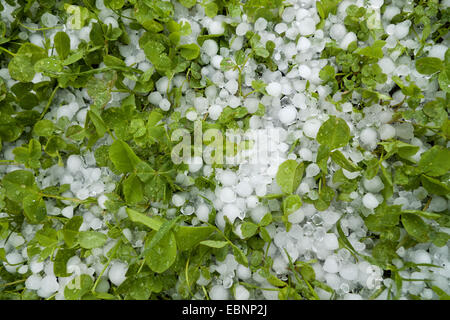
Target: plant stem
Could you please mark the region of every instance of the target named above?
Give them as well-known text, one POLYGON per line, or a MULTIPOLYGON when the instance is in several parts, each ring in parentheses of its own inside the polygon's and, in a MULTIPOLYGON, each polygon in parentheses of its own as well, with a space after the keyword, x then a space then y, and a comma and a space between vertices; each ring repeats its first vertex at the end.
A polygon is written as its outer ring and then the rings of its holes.
POLYGON ((108 259, 108 260, 105 266, 97 278, 91 290, 92 293, 95 293, 95 290, 102 276, 111 262, 111 261, 115 255, 118 248, 121 243, 121 239, 119 238, 118 242, 116 244, 112 250, 114 250, 113 251, 108 259))
POLYGON ((13 285, 21 283, 26 281, 26 279, 23 279, 15 281, 0 285, 0 288, 2 288, 13 285))
POLYGON ((52 92, 49 98, 48 102, 46 106, 41 114, 40 119, 39 117, 40 121, 44 116, 48 110, 54 97, 56 93, 57 89, 59 89, 59 85, 57 85, 52 92))
POLYGON ((14 57, 15 56, 17 55, 8 50, 0 46, 0 50, 1 50, 9 54, 14 57))

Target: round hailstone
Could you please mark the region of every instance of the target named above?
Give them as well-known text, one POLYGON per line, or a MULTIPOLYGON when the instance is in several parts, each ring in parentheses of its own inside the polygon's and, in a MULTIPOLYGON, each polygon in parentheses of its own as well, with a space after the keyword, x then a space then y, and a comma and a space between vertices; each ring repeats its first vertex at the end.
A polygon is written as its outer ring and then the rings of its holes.
POLYGON ((202 50, 209 56, 212 57, 216 55, 218 51, 218 45, 216 41, 212 39, 208 39, 206 40, 205 40, 202 46, 202 50))
POLYGON ((374 178, 369 180, 369 179, 364 178, 363 181, 363 185, 366 190, 372 193, 377 193, 384 189, 384 185, 380 177, 379 176, 375 176, 374 178))
POLYGON ((250 211, 250 215, 252 219, 255 223, 259 223, 264 216, 265 216, 268 211, 268 208, 262 205, 259 205, 250 211))
POLYGON ((303 126, 303 132, 305 136, 315 139, 320 128, 321 124, 321 122, 317 119, 308 119, 303 126))
POLYGON ((198 219, 203 222, 207 222, 209 219, 209 215, 210 211, 209 207, 205 204, 200 204, 195 212, 198 219))
POLYGON ((229 296, 228 290, 223 287, 223 285, 216 285, 212 287, 209 292, 209 296, 211 300, 228 300, 229 296))
POLYGON ((106 195, 100 195, 97 200, 97 202, 100 207, 100 208, 105 209, 106 209, 105 203, 108 199, 106 195))
POLYGON ((239 196, 245 198, 249 197, 252 193, 253 192, 253 188, 251 184, 249 182, 245 181, 240 181, 236 187, 236 191, 239 196))
POLYGON ((330 29, 330 37, 335 40, 338 41, 340 40, 346 35, 347 31, 344 25, 342 24, 334 24, 330 29))
POLYGON ((307 51, 311 46, 311 42, 308 38, 304 37, 300 37, 297 43, 297 47, 296 48, 300 51, 307 51))
POLYGON ((306 169, 306 177, 314 177, 320 173, 320 169, 318 165, 314 163, 311 163, 306 169))
POLYGON ((12 252, 8 254, 7 253, 6 257, 5 257, 8 264, 13 265, 18 264, 24 261, 22 255, 17 252, 12 252))
POLYGON ((399 40, 407 36, 409 32, 409 29, 411 25, 411 21, 409 20, 405 20, 407 21, 404 21, 395 25, 394 36, 399 40))
POLYGON ((255 31, 261 31, 265 30, 268 24, 267 20, 261 17, 255 21, 254 26, 255 31))
POLYGON ((351 43, 355 41, 357 41, 357 37, 355 33, 354 32, 350 32, 346 34, 341 41, 340 44, 341 49, 346 50, 350 44, 351 43))
POLYGON ((281 90, 282 88, 280 83, 276 82, 272 82, 267 85, 266 90, 269 95, 275 97, 279 97, 281 94, 281 90))
POLYGON ((70 155, 67 160, 67 168, 71 173, 75 173, 79 171, 82 167, 82 161, 80 156, 76 155, 70 155))
POLYGON ((311 150, 306 148, 302 148, 299 150, 299 154, 300 158, 301 158, 306 161, 312 161, 313 158, 313 154, 311 150))
POLYGON ((339 248, 339 243, 337 238, 335 234, 333 233, 326 233, 323 238, 323 241, 322 241, 324 245, 327 250, 335 250, 339 248))
POLYGON ((329 273, 337 273, 339 269, 338 264, 336 257, 331 255, 327 257, 323 266, 323 270, 329 273))
POLYGON ((230 79, 225 85, 225 89, 231 94, 234 95, 237 91, 239 87, 239 86, 238 82, 234 79, 230 79))
POLYGON ((29 276, 25 282, 25 285, 28 290, 38 290, 41 286, 42 278, 40 275, 34 274, 30 276, 29 276))
POLYGON ((383 6, 384 0, 370 0, 370 6, 373 8, 377 9, 381 8, 382 4, 383 6))
POLYGON ((285 32, 288 28, 288 26, 284 23, 279 23, 275 26, 274 30, 276 33, 281 34, 285 32))
POLYGON ((238 300, 248 300, 250 296, 250 294, 248 290, 243 286, 241 285, 237 285, 235 288, 235 298, 238 300))
POLYGON ((429 52, 428 56, 431 57, 439 58, 441 60, 445 60, 445 54, 447 50, 448 49, 446 45, 439 44, 435 44, 437 45, 433 45, 429 50, 429 52))
POLYGON ((379 203, 378 199, 371 193, 366 193, 368 194, 365 194, 362 200, 364 207, 368 208, 369 209, 376 209, 374 208, 378 207, 379 203))
POLYGON ((307 80, 310 79, 312 71, 311 70, 307 65, 300 65, 298 68, 299 74, 302 78, 307 79, 307 80))
POLYGON ((126 263, 118 262, 114 262, 110 268, 108 274, 109 279, 114 285, 118 286, 124 282, 126 278, 126 273, 128 269, 128 265, 126 263))
POLYGON ((360 139, 362 143, 362 144, 366 145, 369 149, 375 149, 377 145, 378 140, 377 137, 377 132, 375 129, 371 128, 366 128, 362 130, 360 134, 360 139))
POLYGON ((315 32, 316 28, 316 22, 311 18, 305 18, 299 23, 301 24, 300 27, 299 32, 300 30, 300 35, 305 36, 311 35, 315 32))
POLYGON ((288 221, 293 224, 299 223, 303 221, 304 217, 304 215, 303 211, 299 209, 288 216, 288 221))
POLYGON ((251 278, 252 273, 250 269, 251 268, 246 267, 243 265, 239 264, 237 267, 236 272, 236 274, 238 278, 243 280, 247 280, 251 278))
POLYGON ((174 194, 172 197, 172 202, 176 207, 180 207, 185 203, 185 199, 182 195, 178 194, 174 194))
POLYGON ((242 22, 236 27, 236 35, 239 36, 244 36, 250 29, 250 25, 248 23, 242 22))
POLYGON ((195 110, 191 110, 186 113, 186 118, 190 121, 194 121, 197 119, 197 115, 198 116, 196 111, 195 110))
POLYGON ((448 206, 447 201, 445 198, 437 196, 434 196, 431 201, 429 207, 431 211, 436 212, 441 212, 447 209, 448 206))
POLYGON ((209 116, 212 120, 217 120, 222 112, 222 107, 220 105, 214 104, 215 105, 211 105, 208 110, 209 116))
POLYGON ((429 253, 424 250, 421 249, 416 251, 412 254, 412 261, 417 264, 430 264, 431 262, 431 258, 429 253))
POLYGON ((159 102, 159 106, 161 110, 165 111, 169 111, 170 109, 171 104, 169 100, 165 98, 164 98, 159 102))
POLYGON ((234 223, 235 219, 239 217, 241 213, 241 211, 235 204, 231 204, 229 203, 224 206, 222 210, 224 216, 225 216, 229 219, 231 223, 234 223))
POLYGON ((235 172, 228 170, 222 172, 219 178, 219 180, 222 184, 224 186, 233 186, 236 184, 237 180, 237 176, 235 172))
POLYGON ((148 99, 149 102, 154 105, 159 105, 162 99, 162 95, 157 91, 153 91, 153 92, 149 94, 148 99))
POLYGON ((382 70, 384 74, 390 74, 395 71, 396 67, 393 61, 388 57, 382 57, 378 62, 378 64, 382 70))
POLYGON ((356 280, 358 277, 358 265, 349 263, 342 266, 341 267, 339 271, 339 273, 344 280, 352 281, 356 280))
POLYGON ((194 173, 200 170, 203 166, 203 161, 201 157, 195 157, 191 159, 190 158, 189 165, 189 171, 192 173, 194 173))
POLYGON ((219 35, 224 33, 225 29, 222 22, 220 21, 215 20, 211 21, 207 26, 207 27, 209 34, 214 35, 219 35))
POLYGON ((396 133, 395 127, 389 124, 382 124, 384 125, 380 126, 379 131, 380 139, 383 140, 388 140, 394 138, 396 133))
POLYGON ((281 122, 286 125, 291 123, 295 120, 297 116, 297 112, 295 107, 291 106, 289 106, 282 108, 278 113, 278 117, 281 122))
POLYGON ((42 296, 49 296, 55 292, 59 289, 59 285, 57 279, 54 275, 46 275, 41 281, 40 286, 40 290, 42 294, 42 296))
POLYGON ((73 211, 74 207, 72 206, 69 206, 65 207, 65 208, 61 210, 61 214, 65 217, 69 219, 71 219, 73 216, 73 211))
POLYGON ((219 197, 222 202, 227 203, 234 203, 236 200, 236 195, 234 191, 229 187, 224 187, 226 188, 222 188, 219 192, 219 197))
POLYGON ((259 104, 259 100, 255 98, 248 98, 244 100, 244 106, 247 110, 250 113, 254 113, 258 110, 259 104))

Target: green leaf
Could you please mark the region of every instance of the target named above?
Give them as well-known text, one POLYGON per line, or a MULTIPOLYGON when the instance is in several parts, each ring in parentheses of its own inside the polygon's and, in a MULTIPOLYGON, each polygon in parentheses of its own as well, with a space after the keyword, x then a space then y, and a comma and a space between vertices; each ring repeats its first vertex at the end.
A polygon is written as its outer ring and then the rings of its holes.
POLYGON ((192 60, 196 59, 199 55, 200 53, 200 49, 198 45, 193 43, 189 44, 180 45, 179 48, 181 56, 188 60, 192 60))
MULTIPOLYGON (((163 235, 160 239, 154 240, 157 234, 155 234, 147 239, 145 246, 145 260, 150 269, 157 273, 161 273, 165 271, 175 262, 177 255, 177 248, 175 234, 171 231, 165 233, 159 233, 163 235)), ((162 227, 157 231, 160 232, 162 227)))
POLYGON ((356 165, 345 157, 339 150, 338 150, 331 152, 331 156, 332 160, 342 168, 348 171, 353 172, 360 171, 361 169, 360 167, 356 165))
POLYGON ((449 64, 439 73, 438 80, 439 84, 441 89, 445 92, 450 93, 450 64, 449 64))
POLYGON ((191 8, 196 4, 197 0, 179 0, 180 3, 187 8, 191 8))
POLYGON ((406 143, 399 140, 395 140, 395 141, 384 142, 378 143, 383 146, 387 153, 384 158, 386 159, 390 157, 394 154, 398 154, 401 158, 411 161, 412 161, 410 158, 417 153, 417 152, 420 148, 417 146, 406 143))
POLYGON ((207 240, 203 240, 205 241, 201 241, 200 244, 213 248, 219 248, 219 249, 224 247, 229 244, 228 243, 227 241, 223 241, 207 240))
POLYGON ((285 193, 290 194, 294 192, 298 187, 301 181, 303 175, 304 169, 304 162, 298 163, 294 160, 287 160, 282 163, 279 167, 277 172, 276 179, 277 184, 281 187, 281 190, 285 193))
POLYGON ((90 109, 88 112, 88 116, 90 120, 93 123, 96 130, 97 134, 99 137, 103 137, 107 130, 107 128, 103 120, 94 109, 90 109))
POLYGON ((413 214, 429 219, 437 219, 442 217, 442 215, 441 214, 424 211, 418 210, 403 210, 402 213, 407 214, 413 214))
POLYGON ((91 249, 103 246, 106 242, 108 237, 104 234, 99 232, 93 231, 82 231, 80 232, 79 233, 79 243, 81 247, 87 249, 91 249))
POLYGON ((73 249, 65 249, 59 248, 55 256, 53 268, 55 276, 60 277, 66 277, 71 275, 67 272, 67 263, 69 259, 75 255, 76 251, 73 249))
POLYGON ((449 172, 450 168, 450 149, 437 145, 436 145, 431 148, 422 154, 419 162, 418 166, 422 171, 425 174, 429 176, 435 177, 443 175, 449 172))
POLYGON ((249 238, 256 234, 258 229, 258 225, 254 224, 255 223, 244 221, 241 225, 241 232, 244 238, 249 238))
POLYGON ((193 248, 210 237, 213 232, 214 234, 215 228, 210 226, 193 227, 187 226, 179 226, 175 232, 175 236, 177 244, 178 249, 181 251, 189 250, 193 248))
POLYGON ((415 239, 420 242, 427 242, 429 239, 428 233, 429 231, 429 227, 419 216, 411 214, 402 214, 401 216, 401 220, 403 225, 405 229, 408 233, 410 235, 415 239))
POLYGON ((325 83, 335 78, 335 68, 330 65, 325 65, 327 66, 323 67, 319 74, 320 79, 324 81, 325 83))
POLYGON ((126 202, 130 204, 134 204, 142 201, 144 197, 143 190, 143 186, 141 182, 138 178, 136 174, 132 173, 134 174, 129 175, 123 182, 123 191, 125 198, 126 202))
POLYGON ((87 93, 88 93, 90 97, 94 100, 94 104, 99 108, 102 108, 110 101, 111 97, 110 88, 105 80, 96 78, 97 77, 91 77, 86 84, 87 93))
POLYGON ((92 279, 89 275, 85 274, 81 274, 73 279, 68 283, 67 284, 64 289, 64 297, 68 300, 80 300, 82 297, 84 295, 90 291, 94 283, 92 279))
POLYGON ((121 140, 115 140, 109 149, 109 156, 115 167, 119 172, 123 173, 132 172, 138 163, 142 162, 139 158, 129 146, 127 143, 121 140))
POLYGON ((288 220, 288 216, 295 212, 302 206, 302 202, 300 196, 298 195, 288 195, 283 201, 282 206, 283 210, 283 214, 282 219, 286 226, 288 232, 290 228, 290 224, 288 220))
POLYGON ((19 49, 14 57, 10 61, 8 67, 9 72, 12 78, 21 82, 31 82, 35 75, 34 66, 36 62, 42 59, 47 57, 46 53, 44 49, 31 43, 26 42, 19 49))
POLYGON ((450 193, 450 189, 447 185, 440 181, 436 179, 429 177, 425 175, 421 175, 421 181, 424 188, 429 192, 433 194, 440 195, 442 196, 447 195, 450 193))
POLYGON ((204 7, 205 13, 208 17, 212 18, 216 16, 218 12, 218 7, 216 3, 214 2, 208 2, 204 7))
POLYGON ((62 234, 63 234, 64 241, 69 248, 73 247, 76 243, 77 238, 79 233, 79 229, 81 226, 83 222, 83 218, 80 216, 74 216, 64 225, 62 234))
POLYGON ((334 116, 330 116, 328 120, 322 124, 318 132, 317 137, 317 141, 322 145, 329 147, 330 151, 347 145, 350 139, 350 130, 346 122, 342 119, 334 116))
POLYGON ((13 201, 20 202, 27 196, 31 193, 35 193, 37 189, 35 182, 35 178, 32 172, 23 170, 16 170, 6 174, 3 178, 2 183, 5 188, 6 192, 6 197, 13 201))
POLYGON ((35 72, 37 73, 41 72, 45 74, 49 73, 51 77, 54 73, 60 73, 63 69, 63 65, 61 61, 54 57, 48 57, 50 58, 45 58, 40 60, 35 63, 34 68, 35 72))
POLYGON ((160 219, 152 217, 150 217, 132 209, 128 208, 126 208, 127 213, 131 221, 136 223, 140 223, 154 230, 159 230, 163 223, 160 219))
POLYGON ((430 75, 441 70, 443 67, 443 63, 439 58, 431 57, 425 57, 416 60, 416 68, 419 73, 427 75, 430 75))
POLYGON ((33 133, 39 136, 48 137, 52 135, 55 129, 54 123, 50 120, 44 119, 35 123, 33 130, 33 133))
POLYGON ((44 200, 39 196, 32 193, 27 195, 23 198, 23 202, 24 214, 30 224, 36 224, 40 223, 46 219, 47 215, 47 209, 44 200))

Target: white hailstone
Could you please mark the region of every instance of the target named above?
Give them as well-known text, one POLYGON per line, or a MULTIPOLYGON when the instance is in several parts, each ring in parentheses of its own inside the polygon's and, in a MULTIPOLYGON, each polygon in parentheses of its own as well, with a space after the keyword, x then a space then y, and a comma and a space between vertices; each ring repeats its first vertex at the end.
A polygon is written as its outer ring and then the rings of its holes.
POLYGON ((112 17, 108 17, 102 20, 102 21, 105 25, 109 26, 109 25, 113 28, 118 28, 119 26, 117 20, 112 17))
POLYGON ((221 21, 213 20, 206 26, 210 35, 219 35, 224 33, 225 29, 223 24, 221 21))
POLYGON ((203 222, 207 222, 209 218, 210 209, 209 208, 206 204, 200 204, 197 208, 195 212, 198 219, 203 222))
POLYGON ((395 126, 396 132, 397 137, 398 137, 405 140, 411 140, 414 136, 414 128, 412 124, 408 123, 400 123, 395 126))
POLYGON ((191 110, 187 112, 186 113, 186 118, 190 121, 194 121, 196 120, 198 116, 196 111, 195 110, 191 110))
POLYGON ((212 287, 209 292, 209 296, 211 300, 228 300, 229 296, 229 293, 227 289, 225 289, 223 285, 216 285, 212 287))
POLYGON ((429 207, 430 210, 434 212, 441 212, 447 209, 448 207, 447 201, 445 198, 438 196, 434 196, 431 201, 429 207))
POLYGON ((384 124, 380 126, 379 131, 380 139, 383 140, 387 140, 391 139, 395 137, 396 131, 394 127, 392 125, 388 124, 384 124))
POLYGON ((18 247, 25 243, 25 239, 19 234, 15 233, 12 233, 9 238, 8 243, 14 247, 18 247))
POLYGON ((234 203, 236 200, 236 195, 232 188, 228 187, 225 187, 219 190, 219 197, 222 202, 227 203, 234 203))
POLYGON ((390 74, 394 72, 396 68, 396 67, 393 61, 388 57, 382 57, 378 62, 378 64, 382 70, 384 74, 390 74))
POLYGON ((445 60, 445 54, 447 50, 448 49, 446 45, 440 44, 435 44, 437 45, 433 45, 429 50, 428 56, 431 57, 439 58, 441 60, 445 60))
POLYGON ((234 223, 235 219, 239 217, 241 213, 241 210, 234 204, 229 203, 225 205, 222 210, 224 216, 225 216, 229 219, 231 223, 234 223))
POLYGON ((297 115, 297 111, 295 107, 293 106, 287 106, 283 108, 278 112, 278 117, 280 121, 284 124, 290 124, 296 119, 297 115))
POLYGON ((311 78, 311 72, 312 74, 311 68, 306 65, 303 64, 298 67, 299 75, 303 78, 307 80, 311 78))
POLYGON ((244 100, 244 106, 247 110, 250 113, 254 113, 258 110, 259 104, 259 100, 255 98, 248 98, 244 100))
POLYGON ((58 17, 53 15, 48 12, 46 12, 41 16, 41 20, 42 24, 46 27, 51 27, 49 28, 56 26, 59 20, 59 18, 58 17))
POLYGON ((30 276, 29 276, 25 282, 25 285, 28 290, 38 290, 41 286, 42 278, 40 275, 34 274, 30 276))
POLYGON ((385 11, 383 15, 383 19, 389 22, 395 16, 400 13, 400 9, 396 6, 394 5, 390 5, 385 7, 385 11))
POLYGON ((373 8, 378 9, 376 8, 381 8, 382 4, 383 6, 384 0, 370 0, 370 6, 373 8))
POLYGON ((234 51, 238 51, 238 50, 242 49, 244 38, 245 37, 239 36, 238 36, 233 39, 231 44, 230 45, 230 49, 234 51))
POLYGON ((368 193, 364 195, 362 200, 364 207, 368 208, 369 209, 376 209, 374 208, 378 207, 379 203, 378 199, 371 193, 368 193))
POLYGON ((10 265, 15 265, 23 262, 24 260, 21 254, 17 252, 12 252, 8 254, 7 254, 5 258, 6 258, 6 262, 10 265))
POLYGON ((185 202, 185 197, 183 195, 179 194, 174 194, 172 197, 172 203, 177 207, 181 207, 185 202))
POLYGON ((42 271, 44 267, 44 262, 37 261, 39 260, 37 259, 33 259, 30 264, 30 269, 32 273, 38 273, 42 271))
POLYGON ((331 255, 326 258, 323 266, 323 270, 326 272, 331 273, 337 273, 339 270, 339 268, 337 260, 335 256, 331 255))
POLYGON ((339 248, 339 243, 337 238, 335 234, 333 233, 326 233, 323 238, 323 243, 326 249, 329 250, 335 250, 339 248))
POLYGON ((236 173, 230 170, 226 170, 221 173, 219 177, 219 180, 223 186, 234 186, 236 183, 238 178, 236 173))
POLYGON ((223 57, 219 55, 216 55, 211 58, 211 65, 215 68, 220 70, 221 68, 221 66, 220 66, 223 59, 223 57))
POLYGON ((117 261, 113 262, 108 272, 108 277, 111 282, 112 283, 117 286, 118 286, 124 282, 126 278, 126 274, 128 269, 128 265, 125 263, 117 261))
POLYGON ((49 275, 49 274, 42 278, 40 285, 40 289, 38 291, 38 295, 42 297, 47 297, 56 292, 59 288, 59 284, 56 277, 53 275, 49 275))
POLYGON ((429 253, 424 250, 421 249, 416 251, 412 254, 412 262, 416 263, 417 264, 430 264, 431 262, 431 258, 429 253))
POLYGON ((239 36, 244 36, 250 29, 251 28, 249 24, 245 22, 241 22, 236 28, 236 35, 239 36))
POLYGON ((370 149, 375 149, 377 145, 378 140, 377 137, 377 132, 375 129, 371 128, 366 128, 362 130, 360 134, 360 139, 362 143, 370 149))
POLYGON ((279 23, 275 26, 274 30, 276 33, 281 34, 287 31, 288 28, 286 24, 284 23, 279 23))
POLYGON ((110 287, 110 285, 106 277, 102 277, 102 278, 98 283, 97 287, 95 289, 96 292, 103 293, 107 293, 109 291, 110 287))
POLYGON ((66 207, 61 210, 61 214, 65 217, 69 219, 71 219, 73 216, 73 211, 74 207, 72 206, 68 206, 66 207))
POLYGON ((366 190, 372 193, 377 193, 384 189, 384 185, 380 177, 378 176, 373 177, 375 178, 368 180, 370 179, 363 178, 363 185, 366 190))
POLYGON ((189 166, 189 171, 192 173, 194 173, 200 170, 203 166, 203 159, 200 157, 195 157, 191 159, 190 160, 188 164, 189 166))
POLYGON ((306 177, 314 177, 318 174, 320 173, 320 169, 318 165, 314 163, 311 163, 306 169, 306 177))
POLYGON ((333 24, 331 28, 330 29, 330 37, 335 40, 338 41, 340 40, 346 35, 347 31, 344 25, 342 24, 333 24))
POLYGON ((264 216, 265 216, 268 211, 267 207, 266 207, 262 205, 258 205, 258 206, 254 208, 250 211, 250 215, 252 219, 255 223, 259 223, 264 216))
POLYGON ((303 221, 305 216, 304 215, 303 211, 299 209, 299 210, 296 211, 289 215, 288 216, 288 221, 293 224, 299 223, 303 221))
POLYGON ((256 208, 259 203, 259 201, 257 197, 253 195, 250 195, 246 200, 246 206, 250 209, 256 208))
POLYGON ((320 128, 321 124, 321 122, 317 119, 309 119, 311 120, 307 120, 303 126, 303 132, 305 136, 315 139, 320 128))
POLYGON ((248 300, 250 296, 250 294, 248 290, 243 286, 241 285, 237 285, 235 288, 235 298, 238 300, 248 300))
POLYGON ((299 28, 300 35, 305 36, 311 35, 315 32, 316 28, 316 22, 311 18, 304 18, 300 23, 300 30, 299 28))
POLYGON ((234 95, 237 91, 239 87, 239 86, 238 82, 234 79, 230 79, 225 85, 225 89, 231 94, 234 95))
POLYGON ((162 94, 164 94, 169 90, 171 89, 171 85, 168 78, 165 76, 163 77, 161 77, 155 84, 155 86, 158 92, 162 94))
POLYGON ((313 154, 311 150, 306 148, 302 148, 299 150, 299 154, 300 158, 301 158, 306 161, 312 161, 313 158, 313 154))
POLYGON ((253 192, 253 188, 251 184, 247 181, 242 181, 238 183, 236 187, 236 191, 239 196, 245 198, 249 197, 252 193, 253 192))
POLYGON ((151 104, 155 105, 159 105, 162 99, 162 95, 157 91, 154 91, 148 95, 148 100, 151 104))
POLYGON ((358 277, 358 267, 356 264, 348 263, 343 265, 342 265, 339 270, 339 272, 340 276, 346 280, 351 281, 353 281, 357 279, 358 277))
POLYGON ((261 17, 255 21, 254 26, 255 31, 261 31, 265 30, 268 24, 267 20, 261 17))
POLYGON ((308 38, 304 37, 300 37, 297 43, 297 47, 296 48, 300 51, 306 51, 311 48, 311 42, 308 38))
POLYGON ((394 35, 397 39, 401 39, 407 36, 409 32, 409 29, 411 25, 411 21, 410 20, 406 20, 402 22, 395 25, 394 35))
POLYGON ((106 209, 105 203, 108 199, 106 195, 100 195, 97 200, 97 202, 100 207, 100 208, 105 209, 106 209))
POLYGON ((250 269, 251 268, 246 267, 243 265, 239 264, 237 267, 236 271, 236 275, 239 279, 243 280, 247 280, 251 278, 252 273, 250 269))
POLYGON ((158 105, 161 110, 165 111, 169 111, 170 109, 171 104, 169 100, 165 98, 163 98, 159 103, 159 105, 158 105))
POLYGON ((344 50, 348 50, 347 49, 351 42, 357 41, 357 37, 355 33, 353 32, 348 32, 343 38, 340 43, 340 48, 344 50))
POLYGON ((218 52, 219 48, 217 43, 215 40, 211 39, 206 39, 208 40, 205 40, 202 46, 202 50, 209 56, 211 57, 215 56, 218 52))
POLYGON ((296 16, 296 9, 293 7, 288 7, 283 10, 282 17, 283 21, 288 22, 288 23, 293 21, 296 16))
POLYGON ((82 167, 82 161, 79 155, 70 155, 67 160, 67 164, 66 165, 69 172, 74 173, 79 172, 82 167))
POLYGON ((209 116, 212 120, 217 120, 222 112, 222 106, 221 106, 217 104, 213 104, 215 105, 211 105, 208 110, 209 116))
POLYGON ((266 86, 266 90, 269 95, 274 97, 278 97, 281 95, 281 91, 282 89, 281 84, 277 82, 271 82, 266 86))

